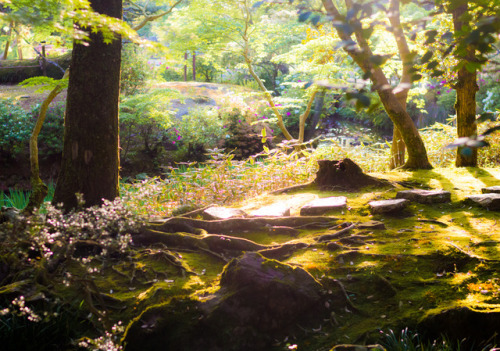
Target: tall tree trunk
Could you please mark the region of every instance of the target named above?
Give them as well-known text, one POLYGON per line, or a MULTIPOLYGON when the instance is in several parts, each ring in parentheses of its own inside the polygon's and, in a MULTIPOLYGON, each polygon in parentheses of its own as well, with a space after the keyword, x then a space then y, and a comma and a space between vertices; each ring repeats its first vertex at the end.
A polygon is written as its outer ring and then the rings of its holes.
POLYGON ((193 77, 193 81, 196 81, 196 54, 193 50, 192 57, 192 63, 193 77))
MULTIPOLYGON (((78 206, 76 193, 81 193, 85 202, 85 206, 100 205, 103 199, 114 200, 119 194, 118 174, 119 166, 119 147, 118 111, 121 55, 121 41, 119 37, 109 44, 105 44, 101 34, 91 33, 88 46, 75 43, 72 56, 65 120, 65 129, 62 164, 54 196, 54 203, 63 203, 66 210, 78 206)), ((122 17, 122 0, 91 0, 90 3, 95 12, 118 18, 122 17)))
MULTIPOLYGON (((408 93, 411 86, 411 72, 412 62, 410 52, 404 32, 400 20, 400 0, 391 0, 390 3, 388 17, 392 27, 393 35, 396 41, 400 58, 402 62, 402 70, 401 79, 395 93, 399 101, 406 111, 408 93)), ((391 158, 389 164, 389 168, 392 169, 403 166, 405 161, 405 156, 406 146, 401 133, 398 128, 394 126, 393 133, 393 139, 391 147, 391 158)))
MULTIPOLYGON (((399 101, 394 92, 390 87, 389 82, 387 78, 380 67, 373 65, 371 60, 373 54, 369 46, 360 29, 362 25, 358 25, 355 34, 359 48, 352 45, 342 47, 351 57, 354 61, 372 81, 375 90, 379 96, 382 103, 388 115, 394 124, 399 130, 408 149, 408 159, 403 167, 407 169, 428 169, 433 168, 429 162, 424 144, 416 127, 405 108, 399 101)), ((345 21, 338 11, 332 0, 321 0, 332 21, 345 21)), ((345 42, 352 42, 351 35, 346 32, 342 27, 337 25, 336 29, 341 39, 345 42)))
MULTIPOLYGON (((466 63, 475 61, 475 50, 473 46, 469 45, 466 49, 464 54, 457 53, 457 59, 461 61, 465 61, 463 66, 458 71, 458 80, 454 87, 457 93, 455 107, 457 118, 457 131, 458 137, 469 137, 477 134, 477 126, 475 122, 476 108, 476 93, 479 89, 477 83, 477 73, 476 69, 467 68, 466 63)), ((469 25, 468 4, 468 0, 458 0, 453 5, 452 13, 454 28, 458 40, 462 35, 458 34, 464 25, 469 25)), ((458 148, 455 163, 457 167, 477 167, 477 148, 470 149, 458 148)))
POLYGON ((184 54, 185 65, 184 63, 184 81, 187 82, 187 66, 186 61, 188 58, 188 54, 186 51, 184 54))
POLYGON ((11 36, 14 25, 14 23, 12 20, 9 25, 9 30, 7 35, 8 37, 5 46, 3 54, 1 59, 4 60, 6 60, 8 56, 8 53, 10 45, 11 36))

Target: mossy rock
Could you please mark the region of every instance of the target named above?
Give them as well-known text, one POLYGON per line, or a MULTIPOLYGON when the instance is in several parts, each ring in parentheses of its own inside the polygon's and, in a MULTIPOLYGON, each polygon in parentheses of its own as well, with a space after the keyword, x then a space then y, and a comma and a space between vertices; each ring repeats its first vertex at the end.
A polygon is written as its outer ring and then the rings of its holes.
POLYGON ((299 324, 307 329, 308 323, 317 322, 330 313, 324 306, 323 286, 303 269, 285 264, 275 260, 270 260, 257 253, 247 253, 233 260, 225 267, 220 280, 220 288, 215 294, 204 297, 199 301, 193 298, 172 301, 168 304, 149 308, 133 321, 128 327, 124 341, 126 351, 143 350, 256 350, 270 349, 275 339, 283 338, 292 333, 300 333, 299 324))

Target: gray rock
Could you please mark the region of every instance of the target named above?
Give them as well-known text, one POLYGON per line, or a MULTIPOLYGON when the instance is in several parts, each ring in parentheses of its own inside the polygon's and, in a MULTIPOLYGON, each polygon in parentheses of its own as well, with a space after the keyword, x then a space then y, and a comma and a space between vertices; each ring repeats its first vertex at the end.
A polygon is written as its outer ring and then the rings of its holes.
POLYGON ((467 197, 467 202, 477 204, 488 209, 489 210, 500 210, 500 194, 492 193, 485 193, 487 194, 472 195, 467 197))
POLYGON ((216 220, 232 218, 240 218, 248 216, 243 210, 232 208, 214 206, 208 208, 203 211, 203 217, 209 220, 216 220))
POLYGON ((439 190, 432 190, 414 189, 412 190, 407 190, 398 192, 396 196, 397 199, 408 199, 408 200, 424 204, 429 204, 451 202, 451 194, 449 191, 439 190))
POLYGON ((250 216, 257 217, 279 217, 290 216, 290 213, 291 207, 283 203, 276 203, 271 205, 263 207, 250 213, 250 216))
POLYGON ((347 206, 347 198, 343 196, 339 196, 341 197, 337 197, 319 198, 314 200, 308 203, 301 208, 300 213, 301 216, 316 215, 321 215, 331 211, 345 209, 347 206))
POLYGON ((490 193, 500 193, 500 186, 489 186, 491 187, 482 188, 481 190, 483 194, 490 193))
POLYGON ((386 229, 385 225, 383 222, 377 221, 369 221, 367 222, 366 222, 358 224, 357 228, 360 229, 372 230, 381 229, 386 229))
POLYGON ((395 212, 401 211, 406 208, 410 201, 406 199, 390 199, 392 200, 387 200, 373 201, 369 203, 370 211, 373 214, 394 213, 395 212))

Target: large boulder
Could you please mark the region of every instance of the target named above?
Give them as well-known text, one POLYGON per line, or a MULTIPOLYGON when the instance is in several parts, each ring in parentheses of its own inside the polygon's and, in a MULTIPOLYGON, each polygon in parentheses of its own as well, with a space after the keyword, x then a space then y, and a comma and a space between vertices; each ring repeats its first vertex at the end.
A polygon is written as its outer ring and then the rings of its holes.
POLYGON ((155 351, 160 350, 191 350, 264 350, 270 348, 275 339, 281 339, 292 333, 301 333, 298 323, 303 328, 312 327, 331 313, 325 306, 325 300, 334 300, 331 306, 340 306, 345 302, 343 295, 326 295, 322 285, 303 269, 265 258, 257 253, 248 253, 234 259, 225 267, 220 280, 220 289, 211 295, 201 297, 197 300, 193 298, 173 301, 169 304, 150 308, 132 322, 127 330, 124 341, 126 351, 145 350, 155 351))

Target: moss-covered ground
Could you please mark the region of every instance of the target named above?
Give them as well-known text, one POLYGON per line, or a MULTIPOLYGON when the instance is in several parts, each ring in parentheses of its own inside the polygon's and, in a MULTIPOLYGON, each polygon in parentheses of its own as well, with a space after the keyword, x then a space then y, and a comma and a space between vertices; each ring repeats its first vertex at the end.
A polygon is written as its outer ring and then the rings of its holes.
MULTIPOLYGON (((331 318, 318 323, 317 329, 308 330, 298 340, 292 335, 287 339, 298 345, 299 350, 327 350, 339 343, 365 343, 377 341, 381 330, 395 329, 407 326, 415 328, 428 316, 454 307, 465 306, 475 311, 500 312, 500 264, 499 259, 500 227, 500 213, 467 204, 463 201, 466 196, 480 193, 482 187, 500 184, 500 169, 445 168, 426 171, 406 172, 398 171, 372 175, 399 183, 394 188, 370 189, 359 192, 332 192, 306 191, 276 195, 263 195, 254 199, 248 199, 235 206, 247 210, 276 202, 285 202, 292 206, 292 215, 296 214, 300 205, 316 197, 343 196, 348 197, 348 210, 329 214, 338 218, 340 222, 362 223, 374 220, 384 222, 385 229, 354 229, 348 236, 338 240, 335 247, 324 242, 296 251, 283 262, 302 267, 318 279, 329 276, 339 280, 345 287, 353 305, 358 308, 359 312, 349 310, 333 313, 331 318), (412 203, 405 212, 398 215, 370 215, 367 204, 370 200, 394 198, 397 191, 408 187, 449 190, 452 194, 452 203, 424 204, 412 203)), ((98 289, 108 297, 106 309, 113 322, 120 320, 126 323, 150 306, 169 302, 174 297, 190 297, 198 299, 216 290, 225 262, 207 253, 187 250, 169 250, 176 259, 174 265, 171 257, 165 256, 165 246, 137 250, 136 256, 126 262, 118 260, 103 270, 102 278, 96 281, 98 289)), ((316 236, 325 234, 328 230, 309 230, 300 230, 297 236, 271 235, 267 232, 245 233, 244 237, 262 244, 279 244, 292 241, 299 241, 311 244, 316 236)), ((284 349, 289 341, 277 341, 276 349, 284 349)))

